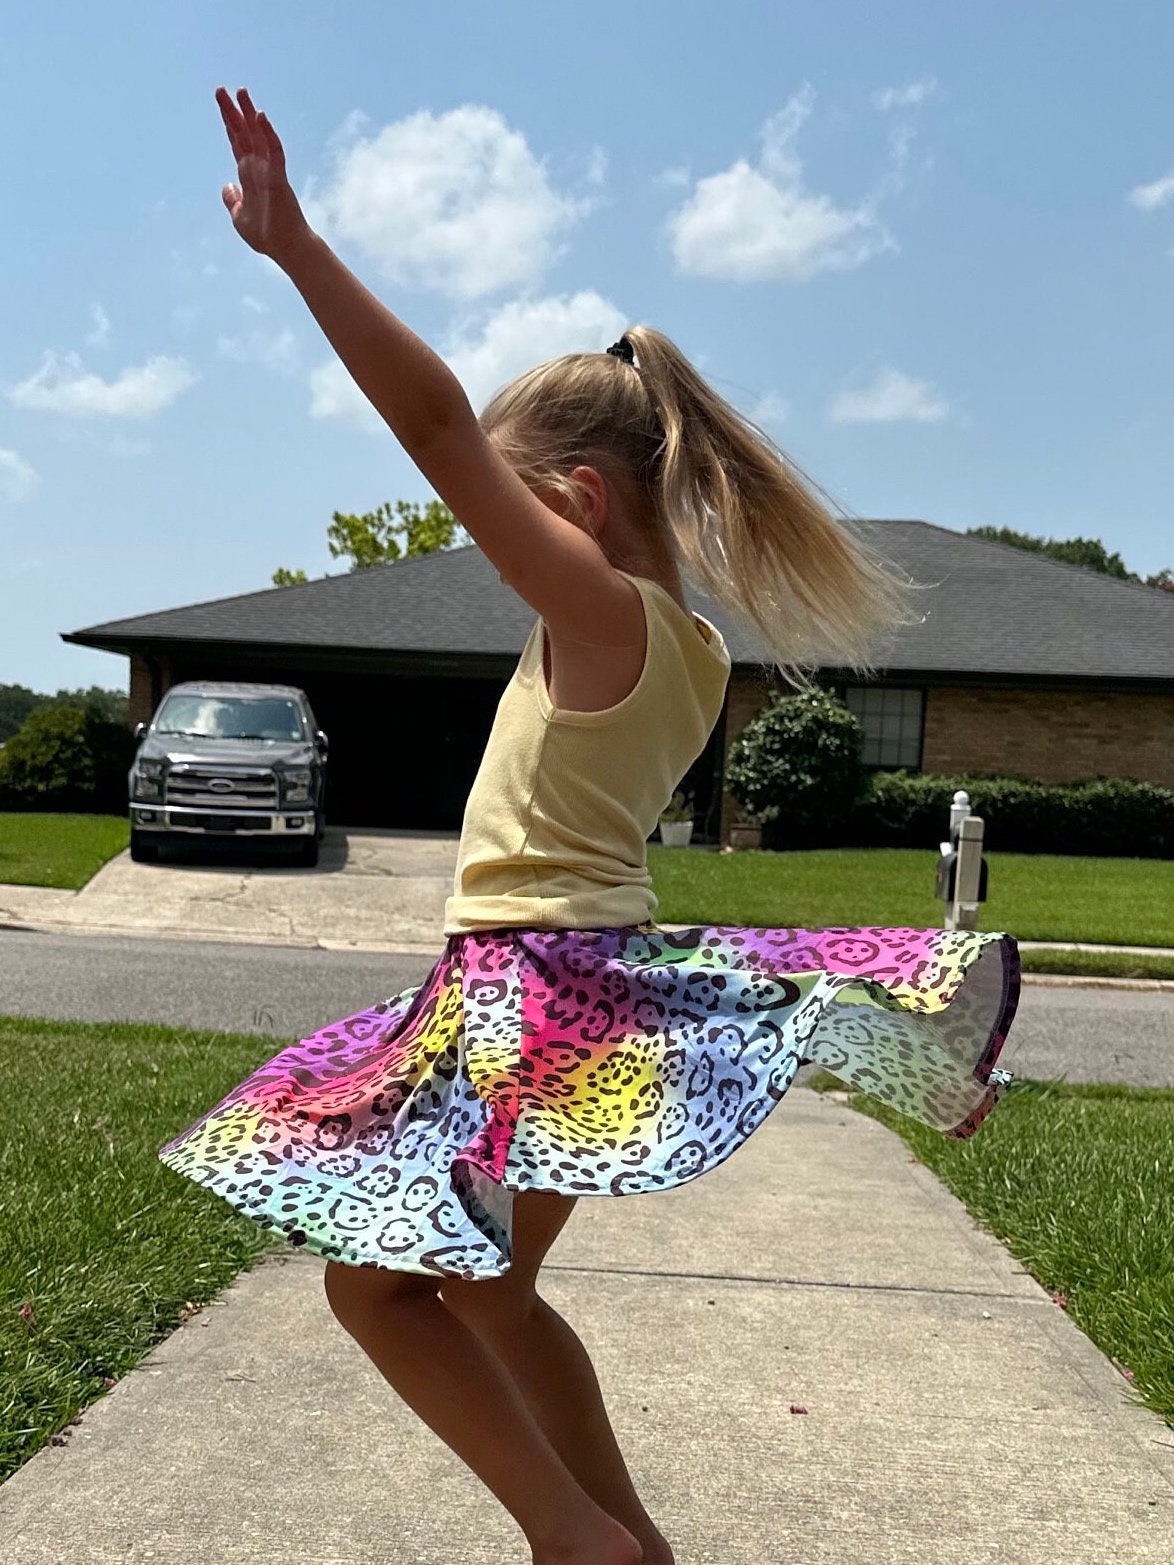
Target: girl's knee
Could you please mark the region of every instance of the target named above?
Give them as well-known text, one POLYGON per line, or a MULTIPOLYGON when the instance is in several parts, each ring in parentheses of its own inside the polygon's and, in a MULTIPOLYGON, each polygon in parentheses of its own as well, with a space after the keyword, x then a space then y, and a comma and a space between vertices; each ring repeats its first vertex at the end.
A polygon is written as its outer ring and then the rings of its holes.
POLYGON ((328 1260, 324 1274, 324 1287, 331 1310, 343 1324, 376 1308, 436 1295, 440 1279, 370 1266, 354 1266, 328 1260))

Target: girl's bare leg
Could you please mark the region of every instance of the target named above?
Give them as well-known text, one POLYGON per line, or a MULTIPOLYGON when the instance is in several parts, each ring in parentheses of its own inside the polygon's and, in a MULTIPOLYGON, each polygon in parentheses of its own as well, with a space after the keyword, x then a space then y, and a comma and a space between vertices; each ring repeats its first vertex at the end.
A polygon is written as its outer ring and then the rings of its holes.
POLYGON ((510 1373, 479 1337, 440 1301, 438 1279, 376 1268, 326 1264, 326 1292, 334 1313, 404 1400, 477 1475, 517 1520, 531 1547, 533 1565, 641 1565, 641 1549, 638 1541, 579 1485, 542 1430, 510 1373))
POLYGON ((646 1513, 633 1484, 607 1415, 596 1373, 585 1348, 569 1324, 536 1293, 536 1276, 549 1248, 574 1208, 574 1200, 554 1193, 528 1192, 515 1196, 513 1225, 514 1257, 509 1273, 500 1278, 476 1282, 443 1281, 442 1298, 450 1311, 472 1328, 508 1369, 555 1450, 586 1493, 637 1538, 643 1549, 643 1565, 673 1565, 672 1549, 646 1513))

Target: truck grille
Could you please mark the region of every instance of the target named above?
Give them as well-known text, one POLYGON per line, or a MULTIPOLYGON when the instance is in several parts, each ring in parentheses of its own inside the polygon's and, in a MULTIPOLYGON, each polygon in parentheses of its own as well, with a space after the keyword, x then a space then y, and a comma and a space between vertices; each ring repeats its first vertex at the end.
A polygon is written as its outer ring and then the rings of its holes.
POLYGON ((172 805, 194 807, 215 807, 233 810, 249 809, 272 810, 278 806, 278 790, 276 775, 266 768, 212 768, 205 765, 177 765, 167 773, 165 802, 172 805))

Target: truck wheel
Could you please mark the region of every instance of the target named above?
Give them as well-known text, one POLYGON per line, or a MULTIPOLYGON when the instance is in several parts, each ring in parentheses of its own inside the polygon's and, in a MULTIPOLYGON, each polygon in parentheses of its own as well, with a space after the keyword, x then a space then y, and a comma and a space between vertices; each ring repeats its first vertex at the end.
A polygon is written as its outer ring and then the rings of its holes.
POLYGON ((132 861, 141 863, 158 861, 159 853, 158 844, 152 840, 152 834, 137 831, 132 828, 130 836, 130 854, 132 861))
POLYGON ((299 847, 294 861, 298 866, 310 868, 316 867, 319 861, 320 844, 316 836, 305 840, 299 847))

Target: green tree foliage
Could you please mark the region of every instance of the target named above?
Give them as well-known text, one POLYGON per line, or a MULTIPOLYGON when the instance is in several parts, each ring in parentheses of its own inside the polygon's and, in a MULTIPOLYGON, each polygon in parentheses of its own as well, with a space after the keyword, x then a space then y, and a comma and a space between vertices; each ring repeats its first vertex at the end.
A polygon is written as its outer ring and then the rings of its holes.
POLYGON ((856 803, 867 793, 869 775, 861 758, 863 736, 859 722, 841 701, 820 688, 774 699, 741 733, 730 748, 727 770, 728 790, 751 820, 762 824, 764 847, 815 846, 835 839, 856 803))
POLYGON ((451 548, 456 537, 457 523, 451 511, 438 499, 424 505, 400 500, 392 504, 386 502, 375 511, 358 515, 335 512, 327 532, 329 549, 334 558, 350 558, 352 570, 396 560, 404 556, 416 556, 451 548))
POLYGON ((108 721, 126 723, 128 719, 128 698, 125 692, 96 686, 72 690, 60 689, 53 697, 17 684, 0 684, 0 744, 4 743, 16 733, 35 710, 48 705, 67 705, 84 708, 95 707, 108 721))
POLYGON ((1108 551, 1102 540, 1081 538, 1060 540, 1022 533, 1006 527, 981 526, 967 530, 970 535, 1029 551, 1044 554, 1054 559, 1093 570, 1118 579, 1138 582, 1174 591, 1174 571, 1167 567, 1145 578, 1129 570, 1120 554, 1108 551))
MULTIPOLYGON (((410 557, 449 549, 460 540, 460 529, 451 511, 438 499, 423 504, 400 500, 383 504, 374 511, 360 514, 334 512, 326 534, 331 557, 349 559, 351 571, 410 557)), ((306 581, 305 572, 281 567, 273 575, 274 586, 286 586, 306 581)))
POLYGON ((124 723, 109 721, 98 704, 82 706, 48 702, 34 710, 0 753, 0 807, 8 809, 117 812, 126 808, 126 775, 137 744, 124 723))
POLYGON ((1 684, 0 689, 0 745, 18 731, 33 710, 48 698, 18 684, 1 684))
POLYGON ((51 704, 72 706, 87 709, 94 708, 105 721, 126 725, 129 721, 129 698, 125 692, 96 686, 71 690, 60 689, 51 700, 51 704))

